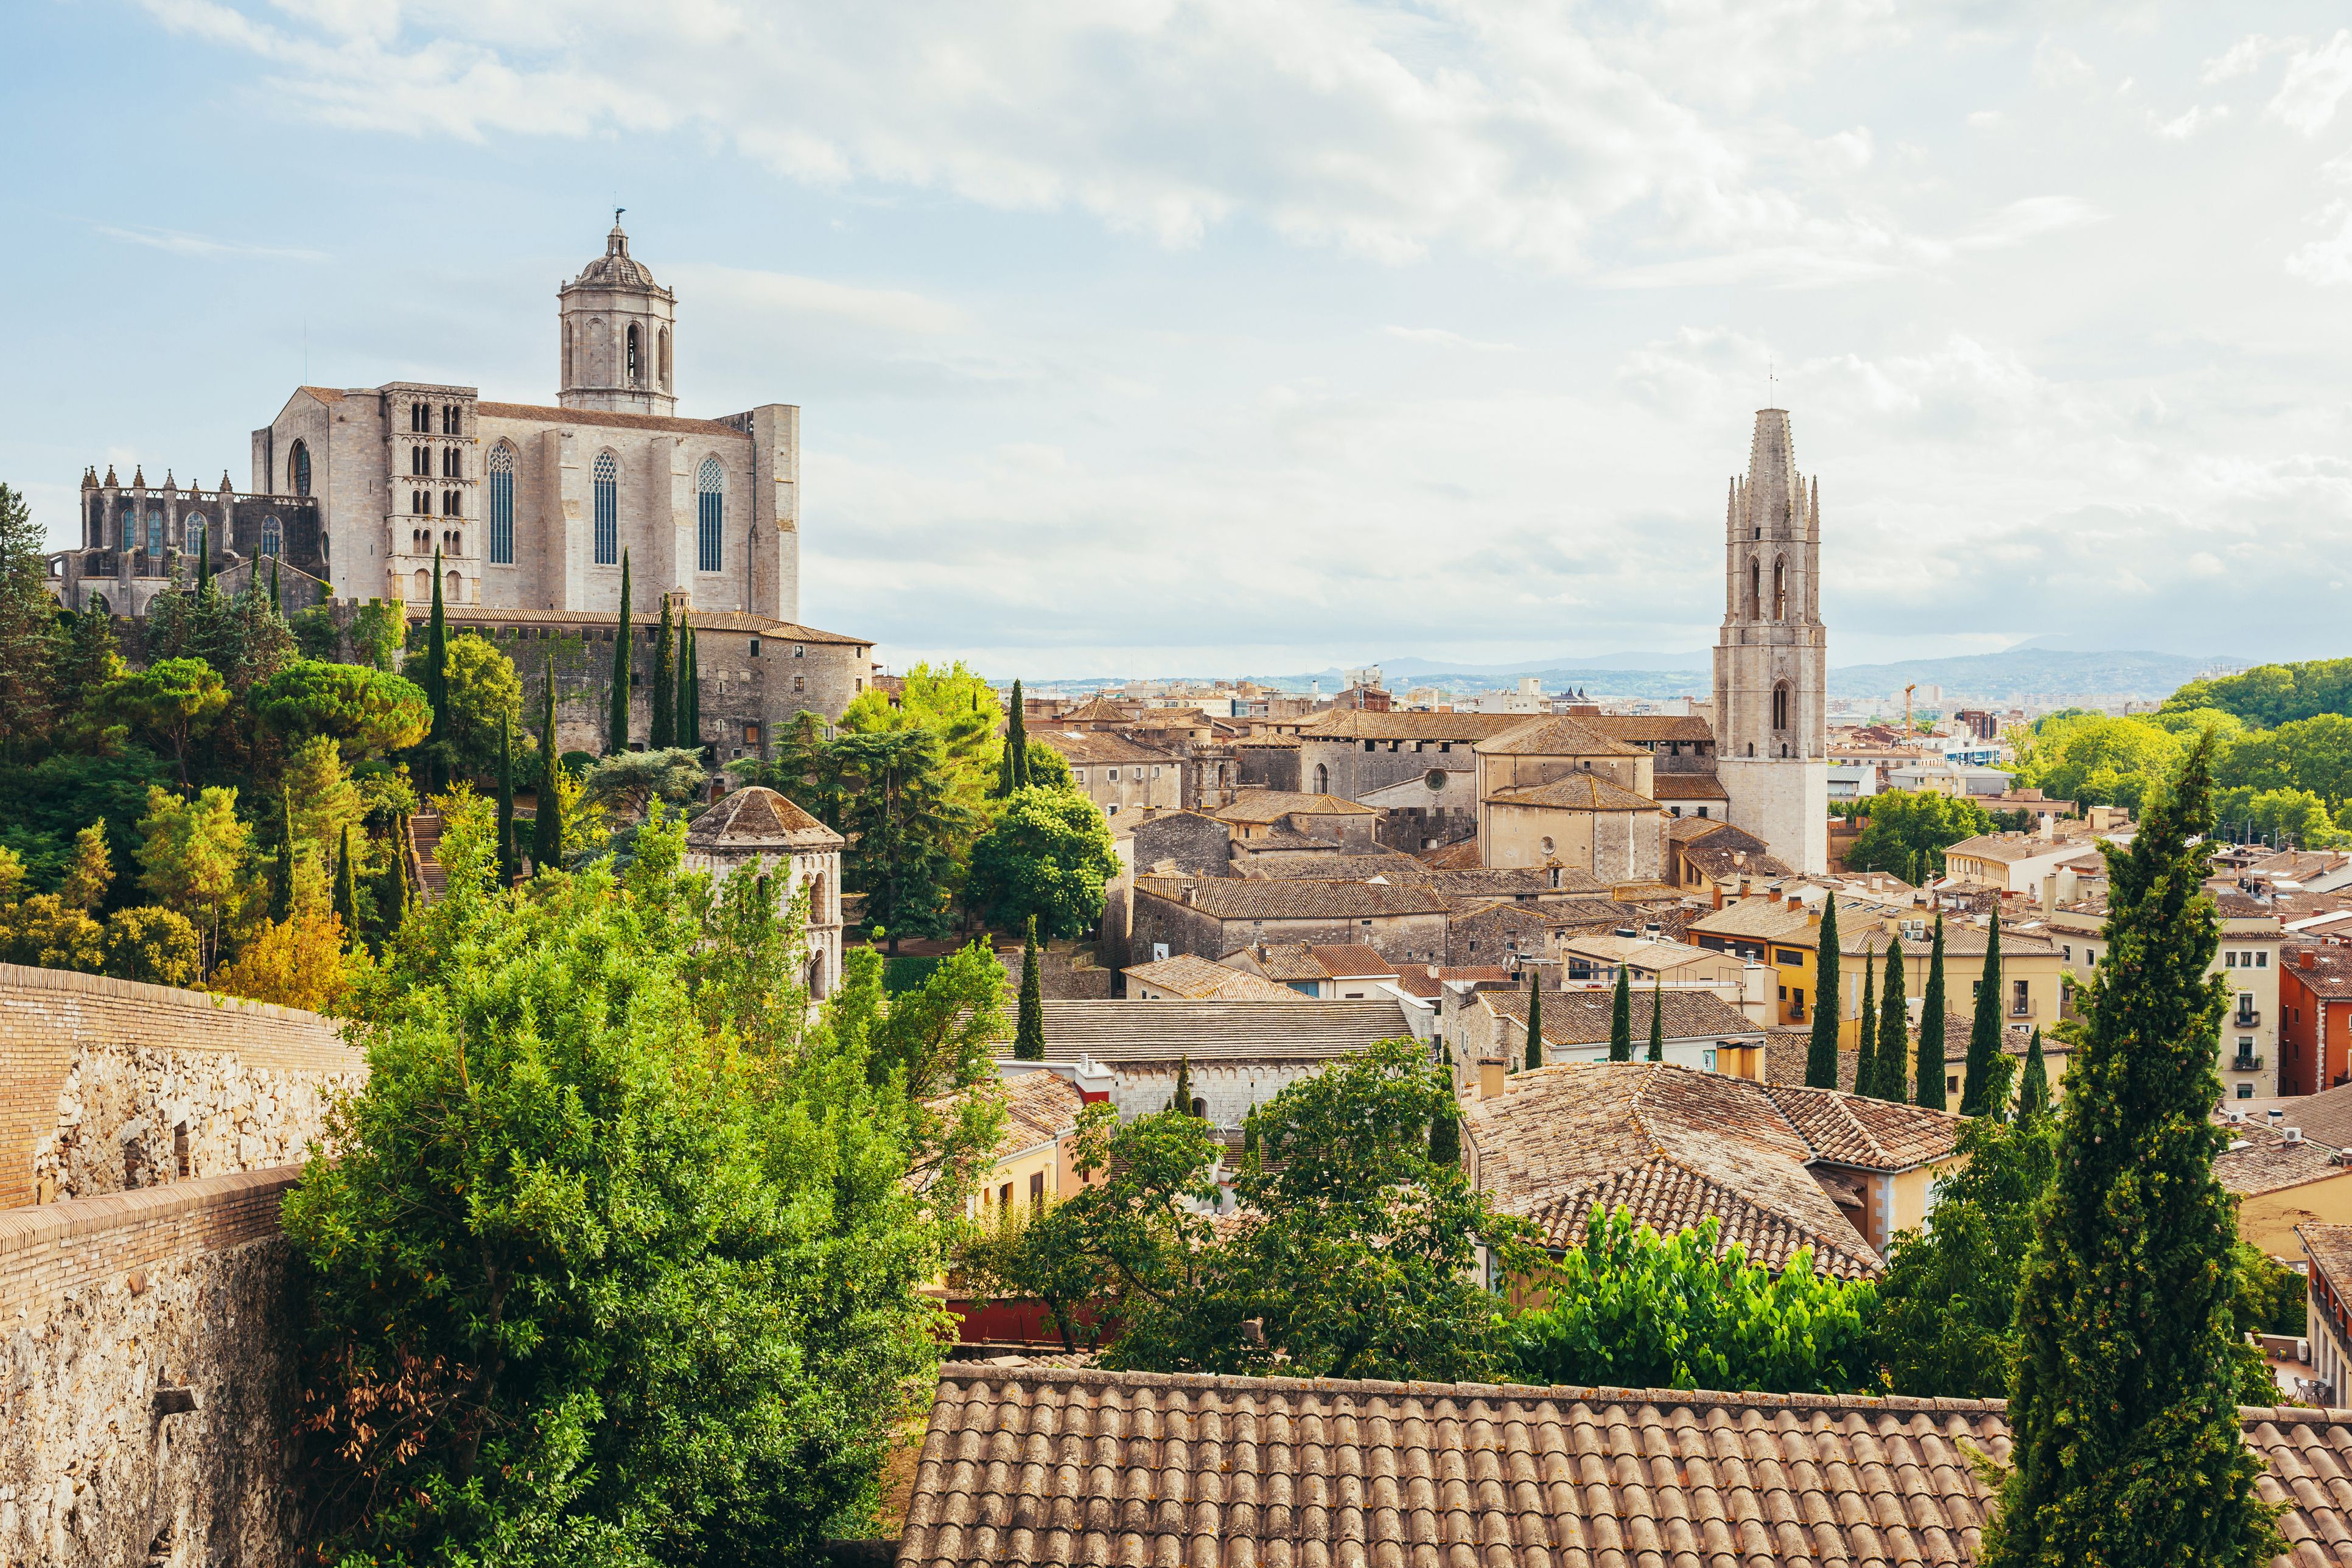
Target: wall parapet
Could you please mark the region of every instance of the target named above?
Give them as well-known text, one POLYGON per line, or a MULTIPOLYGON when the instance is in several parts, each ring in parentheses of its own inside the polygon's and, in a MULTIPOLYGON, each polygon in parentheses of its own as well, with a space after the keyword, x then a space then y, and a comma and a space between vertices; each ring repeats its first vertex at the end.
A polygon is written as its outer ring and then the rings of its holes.
POLYGON ((285 1194, 300 1181, 303 1167, 293 1165, 190 1179, 162 1185, 0 1211, 0 1307, 26 1307, 47 1289, 66 1289, 70 1283, 58 1269, 45 1277, 41 1268, 97 1237, 121 1235, 104 1260, 106 1270, 134 1268, 192 1251, 217 1251, 280 1235, 278 1213, 285 1194))

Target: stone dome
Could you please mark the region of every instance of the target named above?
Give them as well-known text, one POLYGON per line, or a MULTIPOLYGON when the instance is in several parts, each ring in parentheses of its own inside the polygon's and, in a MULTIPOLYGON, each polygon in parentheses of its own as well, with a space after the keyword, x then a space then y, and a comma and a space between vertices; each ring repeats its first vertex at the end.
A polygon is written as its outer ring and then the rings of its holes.
POLYGON ((628 255, 627 237, 617 219, 607 237, 607 248, 604 254, 593 259, 583 268, 574 281, 573 287, 639 288, 655 290, 659 288, 649 269, 628 255))

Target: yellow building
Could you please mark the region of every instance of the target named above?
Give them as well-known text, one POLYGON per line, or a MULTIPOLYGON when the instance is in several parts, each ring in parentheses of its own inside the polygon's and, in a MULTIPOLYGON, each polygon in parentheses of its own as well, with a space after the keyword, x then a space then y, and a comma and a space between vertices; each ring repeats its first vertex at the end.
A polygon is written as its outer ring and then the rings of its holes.
POLYGON ((1692 921, 1685 932, 1689 943, 1774 968, 1774 1023, 1786 1027, 1809 1024, 1818 990, 1817 965, 1821 916, 1819 905, 1807 909, 1799 894, 1781 897, 1759 896, 1738 900, 1692 921))
POLYGON ((2295 1231, 2297 1226, 2352 1224, 2352 1166, 2337 1163, 2338 1152, 2300 1135, 2304 1130, 2283 1123, 2275 1127, 2251 1119, 2227 1126, 2231 1142, 2214 1161, 2214 1177, 2237 1198, 2239 1237, 2273 1258, 2293 1261, 2303 1254, 2295 1231))

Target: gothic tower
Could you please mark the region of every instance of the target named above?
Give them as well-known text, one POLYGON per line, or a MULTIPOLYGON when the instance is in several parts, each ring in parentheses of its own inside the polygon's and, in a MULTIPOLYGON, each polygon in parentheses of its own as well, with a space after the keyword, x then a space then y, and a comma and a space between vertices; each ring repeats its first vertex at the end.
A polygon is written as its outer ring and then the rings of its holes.
POLYGON ((673 375, 675 293, 656 284, 648 268, 632 258, 617 210, 605 253, 584 267, 576 279, 559 288, 561 327, 561 406, 671 416, 676 407, 673 375))
POLYGON ((1731 481, 1727 523, 1727 609, 1714 658, 1714 713, 1718 777, 1727 791, 1732 823, 1767 841, 1775 856, 1801 871, 1820 874, 1827 868, 1826 633, 1819 613, 1820 509, 1817 477, 1810 487, 1796 469, 1789 416, 1784 409, 1758 411, 1748 476, 1731 481))

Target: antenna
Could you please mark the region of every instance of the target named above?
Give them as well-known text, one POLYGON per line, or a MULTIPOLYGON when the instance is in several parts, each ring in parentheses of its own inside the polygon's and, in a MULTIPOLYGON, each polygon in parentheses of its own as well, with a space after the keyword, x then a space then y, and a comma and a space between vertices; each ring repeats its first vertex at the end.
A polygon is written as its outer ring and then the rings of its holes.
POLYGON ((1775 363, 1768 357, 1768 406, 1777 407, 1777 378, 1775 363))

